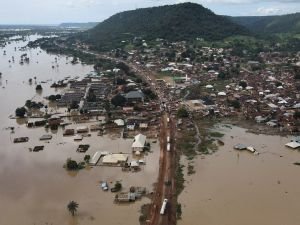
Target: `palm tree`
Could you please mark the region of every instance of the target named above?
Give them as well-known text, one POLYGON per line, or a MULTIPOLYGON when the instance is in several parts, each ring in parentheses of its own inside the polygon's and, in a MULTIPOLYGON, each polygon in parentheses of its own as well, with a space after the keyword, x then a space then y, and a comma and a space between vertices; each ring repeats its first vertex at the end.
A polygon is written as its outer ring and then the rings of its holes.
POLYGON ((74 201, 70 201, 68 205, 67 206, 67 207, 69 211, 72 215, 73 217, 75 215, 75 211, 76 212, 79 205, 78 203, 74 201))

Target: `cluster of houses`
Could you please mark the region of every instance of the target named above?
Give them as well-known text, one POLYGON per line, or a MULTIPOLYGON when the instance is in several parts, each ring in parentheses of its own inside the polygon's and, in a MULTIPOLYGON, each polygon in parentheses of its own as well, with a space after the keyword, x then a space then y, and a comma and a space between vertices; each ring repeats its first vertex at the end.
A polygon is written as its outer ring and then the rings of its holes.
MULTIPOLYGON (((127 57, 127 61, 137 65, 145 71, 154 71, 162 76, 161 81, 166 84, 166 90, 169 94, 169 100, 175 100, 173 106, 180 101, 192 111, 197 111, 204 116, 212 115, 220 117, 238 116, 242 116, 247 119, 266 124, 266 126, 275 127, 279 127, 281 131, 294 132, 300 131, 299 117, 300 107, 300 96, 299 92, 300 88, 300 54, 295 53, 265 52, 261 52, 258 56, 256 61, 247 59, 240 56, 235 56, 231 49, 227 48, 197 47, 190 48, 188 44, 184 42, 169 43, 162 40, 157 40, 157 45, 153 47, 147 46, 123 53, 127 57), (186 92, 186 96, 181 94, 186 92)), ((154 86, 161 85, 158 78, 154 86)))

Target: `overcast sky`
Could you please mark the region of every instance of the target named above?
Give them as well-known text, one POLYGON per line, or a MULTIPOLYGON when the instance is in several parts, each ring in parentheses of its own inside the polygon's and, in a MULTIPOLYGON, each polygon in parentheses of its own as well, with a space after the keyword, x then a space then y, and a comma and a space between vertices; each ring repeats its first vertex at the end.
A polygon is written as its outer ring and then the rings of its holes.
POLYGON ((238 16, 259 15, 273 15, 300 12, 300 0, 191 0, 187 1, 183 0, 0 0, 1 4, 0 9, 0 24, 57 24, 63 22, 86 22, 93 21, 100 22, 118 12, 140 8, 169 4, 174 4, 182 2, 193 2, 201 4, 210 9, 217 14, 238 16))

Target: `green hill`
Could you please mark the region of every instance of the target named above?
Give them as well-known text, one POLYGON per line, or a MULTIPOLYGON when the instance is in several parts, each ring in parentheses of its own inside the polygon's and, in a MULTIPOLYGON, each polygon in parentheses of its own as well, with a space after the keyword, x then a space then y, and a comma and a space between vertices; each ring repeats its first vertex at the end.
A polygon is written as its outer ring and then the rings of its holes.
POLYGON ((246 28, 234 23, 226 17, 217 15, 211 11, 198 4, 190 3, 181 3, 183 4, 161 6, 159 7, 146 8, 123 12, 116 14, 99 24, 94 28, 86 32, 81 33, 80 35, 83 40, 94 45, 97 50, 108 50, 113 47, 117 47, 123 43, 136 37, 142 38, 146 40, 153 40, 158 38, 162 38, 171 41, 193 40, 196 38, 203 38, 206 40, 219 40, 234 35, 246 35, 250 33, 246 28))
POLYGON ((279 33, 300 33, 300 13, 294 13, 296 14, 291 14, 279 16, 261 16, 239 17, 230 17, 231 20, 236 23, 240 25, 244 26, 253 32, 258 33, 270 34, 279 33))

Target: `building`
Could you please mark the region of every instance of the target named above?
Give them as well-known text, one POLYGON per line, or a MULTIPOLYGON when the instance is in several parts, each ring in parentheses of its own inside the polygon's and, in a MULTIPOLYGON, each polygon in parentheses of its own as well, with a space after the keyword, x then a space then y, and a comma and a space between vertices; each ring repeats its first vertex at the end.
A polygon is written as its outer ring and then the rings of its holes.
POLYGON ((132 151, 134 152, 139 151, 143 151, 144 147, 146 143, 146 136, 141 134, 139 134, 135 136, 134 141, 132 145, 132 151))
POLYGON ((125 96, 125 97, 128 103, 129 102, 144 102, 144 95, 142 91, 132 91, 128 92, 125 96))
POLYGON ((103 157, 102 163, 108 165, 116 165, 120 163, 124 163, 127 162, 128 158, 128 156, 124 154, 108 154, 103 157))
POLYGON ((48 120, 49 127, 50 126, 56 126, 60 125, 60 124, 62 121, 60 117, 55 115, 52 115, 48 120))
POLYGON ((85 133, 89 131, 88 127, 86 126, 81 126, 76 128, 77 133, 85 133))

